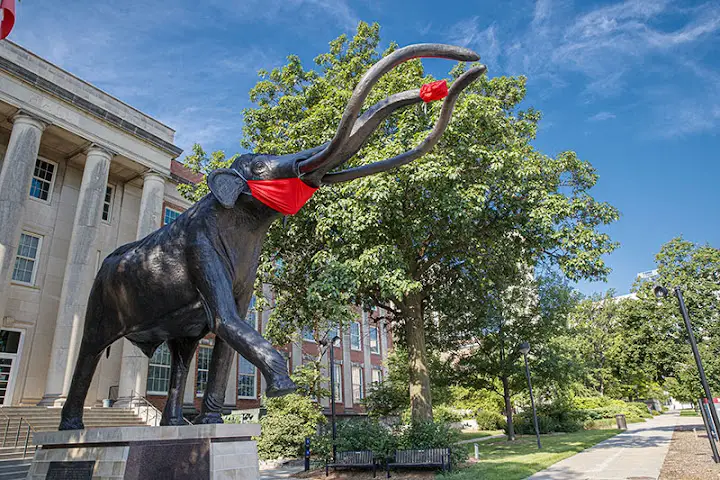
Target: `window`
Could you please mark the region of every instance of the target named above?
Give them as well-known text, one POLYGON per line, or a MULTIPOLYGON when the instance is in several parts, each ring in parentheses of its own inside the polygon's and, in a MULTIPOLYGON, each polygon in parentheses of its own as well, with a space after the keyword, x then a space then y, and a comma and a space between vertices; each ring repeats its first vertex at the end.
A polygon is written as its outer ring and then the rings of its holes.
POLYGON ((380 348, 378 338, 378 327, 370 327, 369 329, 370 345, 370 349, 372 353, 379 354, 380 352, 380 348))
POLYGON ((37 268, 37 262, 42 241, 42 237, 22 232, 18 247, 12 276, 12 280, 16 282, 28 285, 34 285, 37 268))
POLYGON ((104 221, 109 222, 111 218, 112 212, 112 205, 114 189, 112 186, 107 186, 103 204, 102 219, 104 221))
POLYGON ((170 381, 171 363, 170 351, 165 342, 157 348, 149 362, 147 385, 147 394, 155 394, 164 395, 168 393, 170 381))
POLYGON ((360 330, 360 322, 352 322, 350 326, 350 331, 351 349, 356 350, 361 350, 362 346, 360 330))
POLYGON ((196 396, 204 396, 207 383, 210 364, 212 356, 212 346, 203 346, 201 345, 198 350, 196 386, 196 396))
POLYGON ((374 367, 372 370, 372 383, 381 383, 383 375, 382 374, 382 370, 374 367))
POLYGON ((334 365, 334 387, 335 403, 343 403, 342 372, 342 362, 336 362, 334 365))
MULTIPOLYGON (((330 341, 334 338, 340 336, 339 324, 334 324, 329 330, 327 336, 327 340, 330 341)), ((340 341, 339 339, 336 345, 339 345, 340 341)))
MULTIPOLYGON (((256 379, 256 369, 254 365, 247 360, 242 355, 238 355, 239 359, 237 389, 237 394, 238 398, 251 399, 256 399, 257 395, 256 388, 257 384, 256 379)), ((255 308, 256 300, 253 295, 249 305, 245 321, 257 329, 257 312, 255 308)))
POLYGON ((177 219, 181 214, 182 212, 179 211, 169 207, 165 207, 164 212, 163 225, 167 225, 171 223, 177 219))
POLYGON ((31 183, 30 196, 44 201, 49 202, 52 192, 53 181, 56 168, 56 164, 39 159, 37 159, 31 183))
POLYGON ((364 397, 363 370, 362 366, 356 365, 352 365, 352 381, 353 399, 353 403, 359 403, 364 397))
POLYGON ((315 341, 313 335, 313 331, 312 329, 308 327, 304 327, 302 331, 302 334, 303 340, 313 342, 315 341))

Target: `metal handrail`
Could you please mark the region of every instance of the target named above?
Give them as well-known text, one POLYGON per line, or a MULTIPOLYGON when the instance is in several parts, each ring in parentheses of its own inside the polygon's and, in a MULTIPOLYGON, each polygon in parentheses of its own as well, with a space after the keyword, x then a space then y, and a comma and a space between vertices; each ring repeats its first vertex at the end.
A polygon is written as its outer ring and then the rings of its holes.
MULTIPOLYGON (((25 423, 25 437, 23 449, 23 459, 27 456, 28 445, 31 432, 36 433, 37 431, 28 420, 23 417, 20 417, 15 434, 15 441, 13 447, 17 448, 20 441, 20 433, 23 423, 25 423)), ((3 436, 2 447, 5 447, 6 445, 10 423, 13 420, 0 409, 0 414, 5 420, 5 427, 3 436)), ((34 449, 38 449, 36 445, 34 449)))
MULTIPOLYGON (((141 401, 142 405, 145 409, 145 418, 147 422, 148 412, 152 409, 155 413, 154 422, 154 426, 159 426, 159 420, 162 416, 162 412, 144 396, 133 390, 131 390, 131 405, 136 399, 141 401)), ((183 416, 182 418, 186 425, 191 425, 193 424, 183 416)))

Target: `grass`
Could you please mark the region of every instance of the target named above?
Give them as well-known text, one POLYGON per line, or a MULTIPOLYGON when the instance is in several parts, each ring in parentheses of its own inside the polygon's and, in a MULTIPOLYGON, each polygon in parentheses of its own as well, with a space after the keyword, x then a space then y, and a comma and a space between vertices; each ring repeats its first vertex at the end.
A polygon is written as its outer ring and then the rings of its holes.
POLYGON ((693 409, 685 409, 680 411, 680 416, 683 417, 687 417, 685 416, 692 417, 696 417, 701 415, 698 412, 693 409))
MULTIPOLYGON (((470 463, 451 474, 440 478, 444 480, 521 480, 556 463, 617 434, 621 430, 586 430, 565 434, 541 435, 542 449, 538 451, 535 436, 526 436, 520 437, 514 442, 508 442, 502 438, 479 443, 480 461, 476 463, 470 463)), ((473 444, 467 444, 471 457, 474 452, 473 444)))
POLYGON ((481 438, 495 435, 502 434, 504 430, 481 430, 483 431, 469 432, 460 432, 460 440, 469 440, 477 438, 481 438))

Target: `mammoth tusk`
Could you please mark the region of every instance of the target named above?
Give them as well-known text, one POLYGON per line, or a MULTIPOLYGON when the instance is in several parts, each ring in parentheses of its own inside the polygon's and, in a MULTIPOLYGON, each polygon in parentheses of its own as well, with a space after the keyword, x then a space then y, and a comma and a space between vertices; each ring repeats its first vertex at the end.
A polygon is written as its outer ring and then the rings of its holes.
POLYGON ((479 61, 479 56, 471 50, 456 46, 441 44, 418 44, 405 47, 397 50, 379 61, 368 70, 358 83, 346 107, 335 135, 327 148, 300 163, 298 168, 300 175, 306 174, 323 167, 321 174, 330 170, 337 165, 337 158, 339 151, 349 136, 360 111, 363 103, 373 86, 379 79, 383 75, 399 64, 415 58, 429 57, 442 58, 460 61, 479 61))
POLYGON ((487 70, 484 65, 470 69, 464 73, 453 83, 445 100, 439 118, 432 131, 420 145, 414 149, 388 159, 334 173, 327 174, 322 177, 321 183, 330 184, 348 181, 368 175, 383 172, 408 163, 430 151, 440 138, 447 126, 451 117, 454 106, 460 93, 487 70))

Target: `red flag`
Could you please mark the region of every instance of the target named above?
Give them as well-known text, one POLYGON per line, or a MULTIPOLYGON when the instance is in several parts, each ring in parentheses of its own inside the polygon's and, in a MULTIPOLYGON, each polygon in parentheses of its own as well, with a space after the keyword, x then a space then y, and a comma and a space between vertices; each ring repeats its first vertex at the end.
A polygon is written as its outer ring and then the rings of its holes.
POLYGON ((15 0, 0 0, 0 13, 2 13, 2 19, 0 22, 0 40, 6 38, 10 33, 14 25, 15 21, 15 0))
POLYGON ((420 90, 420 96, 426 103, 431 101, 438 100, 442 99, 448 95, 448 89, 446 80, 440 80, 438 81, 423 85, 420 90))

